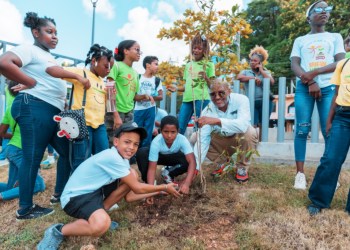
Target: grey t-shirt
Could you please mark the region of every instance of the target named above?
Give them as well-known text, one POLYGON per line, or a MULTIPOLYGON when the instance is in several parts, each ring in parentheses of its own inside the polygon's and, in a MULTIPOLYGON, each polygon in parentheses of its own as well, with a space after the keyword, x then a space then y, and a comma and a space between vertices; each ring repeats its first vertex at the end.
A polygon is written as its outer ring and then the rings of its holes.
MULTIPOLYGON (((257 77, 258 78, 262 81, 263 81, 263 77, 264 78, 262 74, 258 74, 252 70, 250 69, 248 70, 243 70, 240 74, 247 76, 257 77)), ((259 86, 255 85, 255 100, 262 100, 263 96, 263 88, 262 84, 259 86)), ((245 90, 247 96, 248 95, 249 83, 249 82, 245 83, 244 82, 244 86, 245 90)), ((269 76, 271 75, 270 71, 265 70, 265 71, 269 76)))

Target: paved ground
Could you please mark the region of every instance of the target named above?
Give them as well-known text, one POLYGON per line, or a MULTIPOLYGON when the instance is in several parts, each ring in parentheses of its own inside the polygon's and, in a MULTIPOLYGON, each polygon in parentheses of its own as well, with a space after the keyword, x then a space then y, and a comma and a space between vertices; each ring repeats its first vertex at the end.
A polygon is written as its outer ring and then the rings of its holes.
POLYGON ((8 164, 8 161, 6 160, 0 160, 0 167, 4 166, 8 164))
MULTIPOLYGON (((294 145, 293 141, 287 141, 282 143, 266 142, 261 142, 258 147, 258 149, 260 156, 256 158, 256 162, 269 163, 281 165, 295 165, 294 156, 294 145)), ((317 167, 322 156, 324 151, 324 143, 311 143, 307 143, 305 166, 312 166, 317 167)), ((349 152, 346 160, 343 165, 344 168, 350 168, 350 154, 349 152)))

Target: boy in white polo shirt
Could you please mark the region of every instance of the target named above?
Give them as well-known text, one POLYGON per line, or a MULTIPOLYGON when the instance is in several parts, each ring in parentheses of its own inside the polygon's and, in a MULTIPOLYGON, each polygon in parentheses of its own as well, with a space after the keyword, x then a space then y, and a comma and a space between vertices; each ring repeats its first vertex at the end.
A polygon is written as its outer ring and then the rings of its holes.
POLYGON ((114 146, 99 153, 91 157, 82 163, 75 171, 70 178, 61 196, 61 203, 62 207, 67 214, 78 219, 71 223, 65 224, 54 224, 46 230, 43 240, 38 244, 38 249, 57 249, 65 236, 102 236, 110 227, 117 227, 117 223, 113 222, 111 226, 111 219, 106 211, 119 201, 124 197, 128 201, 146 198, 157 194, 164 191, 177 197, 181 195, 175 190, 175 184, 157 185, 159 186, 143 184, 138 181, 136 171, 130 169, 129 159, 135 154, 142 139, 146 137, 147 133, 143 128, 137 127, 136 123, 125 123, 115 131, 114 146))

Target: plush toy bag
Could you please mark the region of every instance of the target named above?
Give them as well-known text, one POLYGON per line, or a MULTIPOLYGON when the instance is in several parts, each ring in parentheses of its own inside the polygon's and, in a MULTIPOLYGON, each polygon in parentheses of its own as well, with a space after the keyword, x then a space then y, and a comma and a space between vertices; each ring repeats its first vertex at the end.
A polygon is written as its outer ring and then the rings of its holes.
MULTIPOLYGON (((59 130, 56 134, 60 137, 65 137, 71 141, 77 141, 81 140, 88 139, 89 133, 86 124, 85 115, 84 111, 86 103, 86 90, 84 90, 84 94, 82 104, 82 108, 77 110, 71 110, 72 100, 74 88, 73 84, 69 102, 69 106, 68 110, 65 110, 54 116, 54 120, 59 123, 59 130)), ((83 71, 85 79, 87 74, 83 71)))

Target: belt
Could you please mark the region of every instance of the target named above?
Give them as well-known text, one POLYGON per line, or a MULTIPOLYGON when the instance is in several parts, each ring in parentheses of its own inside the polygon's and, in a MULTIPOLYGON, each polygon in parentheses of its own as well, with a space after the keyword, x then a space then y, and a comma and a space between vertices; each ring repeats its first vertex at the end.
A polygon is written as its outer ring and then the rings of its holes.
POLYGON ((337 109, 338 108, 341 110, 346 111, 350 111, 350 106, 345 106, 337 105, 337 109))

